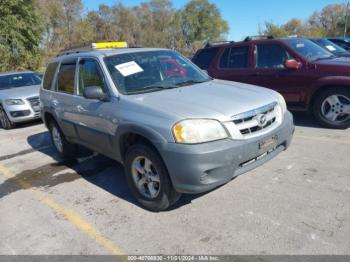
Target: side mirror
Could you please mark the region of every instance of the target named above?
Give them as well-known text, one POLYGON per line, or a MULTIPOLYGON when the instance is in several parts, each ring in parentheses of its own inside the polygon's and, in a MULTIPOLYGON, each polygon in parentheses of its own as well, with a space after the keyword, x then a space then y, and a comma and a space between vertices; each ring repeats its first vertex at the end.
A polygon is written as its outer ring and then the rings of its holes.
POLYGON ((301 63, 297 61, 294 59, 289 59, 285 61, 285 67, 289 69, 299 69, 301 67, 301 63))
POLYGON ((91 86, 89 87, 85 87, 83 91, 83 96, 88 99, 94 99, 102 101, 106 101, 107 96, 105 94, 100 86, 91 86))

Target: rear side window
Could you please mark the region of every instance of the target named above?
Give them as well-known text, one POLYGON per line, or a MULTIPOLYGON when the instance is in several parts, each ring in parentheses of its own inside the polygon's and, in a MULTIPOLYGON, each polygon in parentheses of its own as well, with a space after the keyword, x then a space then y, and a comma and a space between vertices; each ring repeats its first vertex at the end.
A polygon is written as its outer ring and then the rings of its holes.
POLYGON ((53 78, 55 74, 58 64, 59 63, 52 63, 50 64, 49 64, 46 70, 43 82, 43 88, 48 90, 51 89, 53 78))
POLYGON ((57 80, 57 89, 58 91, 70 94, 74 94, 74 83, 76 67, 76 63, 64 63, 66 64, 61 64, 61 65, 57 80))
POLYGON ((249 64, 249 46, 242 46, 244 47, 240 47, 226 48, 223 54, 220 59, 220 68, 247 68, 249 64))
POLYGON ((212 60, 219 50, 219 47, 212 47, 214 48, 209 48, 203 49, 193 58, 193 62, 199 67, 204 70, 208 68, 212 60))

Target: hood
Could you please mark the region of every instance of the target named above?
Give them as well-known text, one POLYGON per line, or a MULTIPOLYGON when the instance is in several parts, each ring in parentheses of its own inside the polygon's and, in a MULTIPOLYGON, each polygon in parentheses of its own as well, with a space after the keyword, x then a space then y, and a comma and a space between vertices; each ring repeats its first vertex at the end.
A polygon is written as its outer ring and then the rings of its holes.
POLYGON ((36 96, 39 96, 40 85, 32 85, 34 86, 29 86, 13 88, 10 89, 0 90, 0 99, 16 99, 21 98, 23 99, 36 96))
POLYGON ((208 82, 166 90, 127 97, 129 97, 141 106, 170 113, 176 115, 182 119, 189 118, 211 118, 223 121, 229 120, 234 115, 254 109, 278 100, 274 91, 264 88, 241 83, 218 80, 214 80, 208 82))
POLYGON ((322 66, 344 66, 349 67, 350 65, 350 60, 348 58, 344 57, 339 57, 337 58, 321 60, 318 61, 314 63, 317 65, 322 66))
POLYGON ((347 58, 350 57, 350 52, 334 52, 335 55, 339 57, 343 57, 347 58))

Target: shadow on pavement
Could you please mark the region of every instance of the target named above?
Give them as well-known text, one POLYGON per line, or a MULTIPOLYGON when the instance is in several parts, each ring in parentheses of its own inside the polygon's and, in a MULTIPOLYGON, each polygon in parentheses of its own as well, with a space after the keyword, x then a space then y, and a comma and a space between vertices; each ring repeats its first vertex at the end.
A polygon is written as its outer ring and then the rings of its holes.
MULTIPOLYGON (((89 182, 114 195, 133 204, 139 205, 129 191, 124 174, 124 167, 117 162, 104 156, 95 154, 86 148, 79 147, 79 154, 76 159, 64 161, 59 157, 52 145, 48 131, 28 136, 27 141, 32 148, 31 151, 38 151, 51 157, 55 162, 33 169, 23 171, 18 174, 14 178, 10 178, 0 185, 0 198, 23 189, 15 182, 19 179, 24 180, 29 183, 34 187, 39 188, 50 188, 63 183, 69 183, 82 178, 89 182)), ((202 193, 195 195, 183 195, 181 199, 173 206, 168 210, 170 211, 191 203, 194 199, 203 195, 202 193)))
POLYGON ((305 112, 292 112, 294 118, 294 122, 295 126, 305 127, 316 128, 323 128, 316 120, 313 116, 305 112))

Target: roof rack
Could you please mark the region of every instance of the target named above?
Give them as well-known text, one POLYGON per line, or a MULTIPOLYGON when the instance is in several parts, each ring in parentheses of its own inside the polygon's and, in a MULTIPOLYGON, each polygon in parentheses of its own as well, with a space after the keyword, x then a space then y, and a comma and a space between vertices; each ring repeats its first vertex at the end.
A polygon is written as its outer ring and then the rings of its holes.
POLYGON ((214 47, 215 46, 225 44, 230 44, 236 42, 234 41, 226 41, 222 40, 224 41, 219 41, 209 42, 209 41, 205 43, 204 48, 214 47))
POLYGON ((123 48, 127 48, 128 46, 127 42, 99 42, 95 43, 92 43, 85 46, 79 47, 74 47, 60 51, 57 57, 64 55, 70 55, 68 54, 78 53, 87 52, 95 50, 104 49, 123 48))
POLYGON ((252 41, 252 40, 267 39, 274 39, 274 37, 270 35, 267 36, 263 35, 258 35, 254 36, 247 36, 244 40, 244 42, 252 41))

